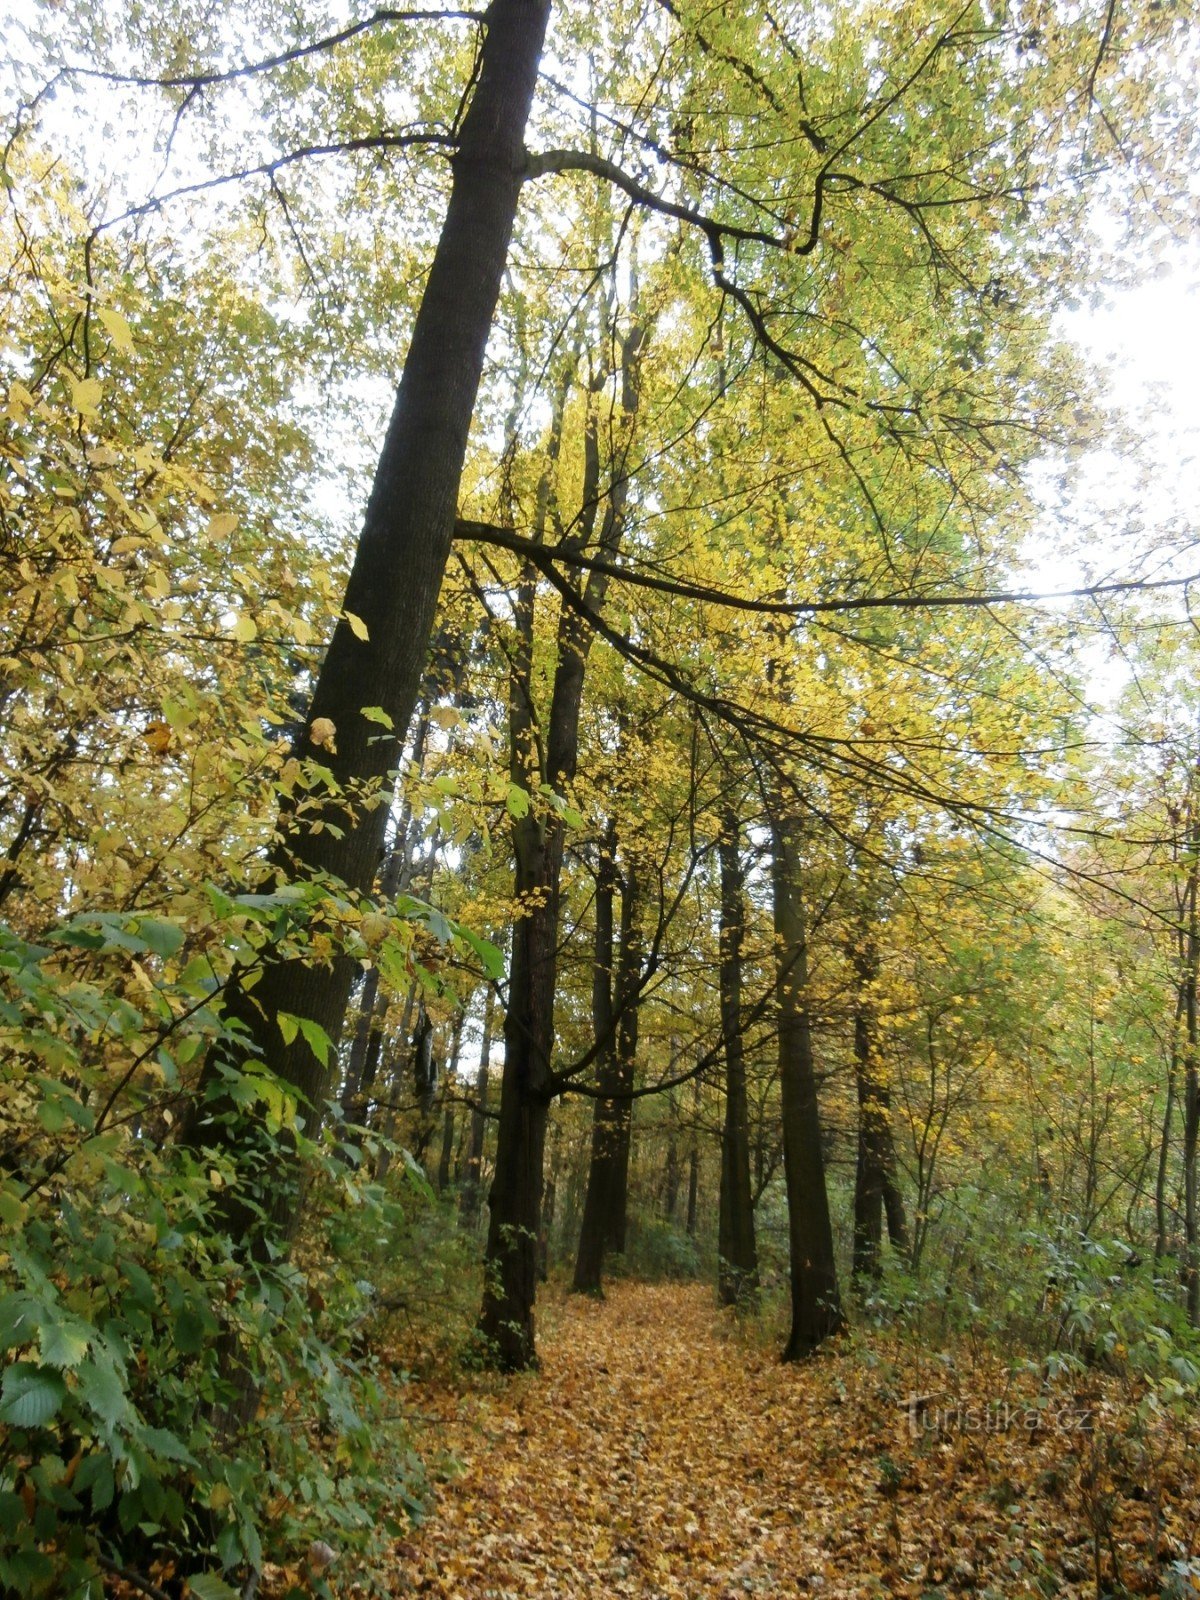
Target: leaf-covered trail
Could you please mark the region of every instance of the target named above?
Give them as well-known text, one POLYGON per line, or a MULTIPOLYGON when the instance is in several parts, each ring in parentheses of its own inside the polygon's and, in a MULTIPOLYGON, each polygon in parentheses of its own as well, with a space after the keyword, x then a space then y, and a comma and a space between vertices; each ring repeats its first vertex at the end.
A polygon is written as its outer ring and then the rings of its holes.
MULTIPOLYGON (((666 1597, 819 1594, 828 1597, 986 1593, 1005 1596, 1094 1593, 1092 1532, 1076 1482, 1096 1434, 1013 1426, 1002 1432, 912 1427, 904 1401, 913 1373, 843 1353, 787 1369, 734 1335, 704 1289, 626 1284, 600 1304, 576 1297, 552 1307, 541 1334, 542 1370, 514 1380, 480 1378, 454 1390, 424 1385, 409 1392, 453 1462, 428 1521, 397 1549, 399 1591, 459 1597, 599 1596, 666 1597)), ((1148 1558, 1154 1530, 1143 1498, 1113 1528, 1124 1579, 1133 1592, 1155 1593, 1163 1555, 1187 1553, 1171 1526, 1193 1525, 1194 1484, 1181 1484, 1177 1518, 1169 1498, 1160 1502, 1160 1559, 1148 1558)))

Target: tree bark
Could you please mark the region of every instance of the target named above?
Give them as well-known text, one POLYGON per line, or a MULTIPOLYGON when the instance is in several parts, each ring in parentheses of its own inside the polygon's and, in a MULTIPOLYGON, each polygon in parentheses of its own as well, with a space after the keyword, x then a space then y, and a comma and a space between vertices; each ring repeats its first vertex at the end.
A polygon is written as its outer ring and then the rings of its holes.
POLYGON ((718 847, 721 879, 721 915, 719 945, 721 1018, 725 1074, 725 1115, 722 1133, 718 1234, 718 1293, 721 1304, 739 1306, 754 1298, 759 1288, 750 1165, 749 1117, 741 1015, 742 953, 745 921, 744 882, 740 852, 740 828, 732 808, 724 813, 718 847))
POLYGON ((783 1360, 796 1360, 808 1355, 844 1326, 826 1187, 810 1020, 807 1005, 807 934, 800 891, 801 858, 797 820, 782 807, 772 823, 777 1020, 785 1170, 788 1211, 792 1322, 783 1360))
MULTIPOLYGON (((522 185, 525 135, 551 0, 491 0, 475 88, 461 127, 447 212, 420 306, 347 587, 343 610, 365 624, 366 638, 345 617, 338 622, 315 688, 306 726, 293 751, 326 767, 334 779, 327 812, 337 831, 285 814, 271 865, 278 881, 330 877, 357 893, 370 894, 382 854, 388 807, 376 797, 387 794, 421 684, 443 572, 448 559, 467 440, 522 185), (377 706, 391 719, 391 734, 361 713, 377 706), (322 736, 333 725, 333 748, 322 736)), ((229 987, 227 1010, 249 1033, 250 1052, 298 1094, 310 1135, 319 1123, 330 1071, 301 1035, 286 1045, 276 1020, 280 1012, 311 1019, 336 1043, 342 1028, 356 962, 347 955, 324 962, 268 955, 252 995, 236 982, 229 987)), ((300 1177, 297 1163, 257 1133, 217 1089, 200 1107, 188 1135, 197 1145, 222 1145, 238 1156, 267 1160, 271 1211, 265 1229, 236 1197, 228 1222, 254 1247, 267 1233, 290 1239, 299 1217, 300 1177)), ((218 1087, 222 1064, 213 1058, 206 1088, 218 1087)))

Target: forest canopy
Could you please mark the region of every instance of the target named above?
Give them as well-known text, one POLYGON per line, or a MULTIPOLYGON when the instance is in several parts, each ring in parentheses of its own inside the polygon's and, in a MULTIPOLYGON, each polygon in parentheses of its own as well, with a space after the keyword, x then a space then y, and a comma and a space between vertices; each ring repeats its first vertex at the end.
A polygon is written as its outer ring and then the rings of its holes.
MULTIPOLYGON (((374 1583, 428 1493, 389 1343, 398 1313, 457 1329, 458 1361, 510 1373, 537 1366, 539 1297, 623 1276, 697 1278, 739 1319, 775 1328, 789 1364, 875 1328, 921 1349, 967 1337, 1063 1374, 1120 1368, 1158 1419, 1183 1416, 1200 1372, 1200 783, 1194 527, 1157 509, 1141 439, 1061 313, 1147 279, 1193 235, 1197 190, 1195 18, 1183 3, 878 3, 494 0, 482 9, 46 2, 7 21, 0 198, 0 1136, 0 1586, 21 1595, 252 1591, 269 1569, 328 1594, 332 1561, 374 1583), (1096 462, 1112 476, 1097 516, 1081 497, 1096 462), (1035 552, 1050 548, 1068 580, 1041 582, 1035 552)), ((1122 1582, 1115 1540, 1094 1536, 1095 1585, 1122 1582)))

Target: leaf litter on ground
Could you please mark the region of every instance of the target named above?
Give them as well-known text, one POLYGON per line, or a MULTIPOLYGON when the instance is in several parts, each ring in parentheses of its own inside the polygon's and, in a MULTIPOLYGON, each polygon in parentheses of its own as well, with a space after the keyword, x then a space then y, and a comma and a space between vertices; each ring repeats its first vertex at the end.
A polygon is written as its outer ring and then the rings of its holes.
POLYGON ((395 1548, 394 1592, 471 1600, 605 1595, 639 1600, 812 1594, 835 1600, 888 1595, 934 1600, 955 1595, 1080 1597, 1113 1592, 1169 1596, 1193 1593, 1185 1568, 1196 1552, 1200 1461, 1186 1421, 1137 1423, 1132 1397, 1115 1377, 1088 1373, 1049 1390, 1028 1373, 1015 1378, 998 1357, 926 1355, 886 1337, 834 1347, 807 1364, 782 1366, 765 1344, 745 1335, 701 1287, 621 1283, 602 1302, 575 1296, 554 1305, 537 1372, 512 1379, 442 1371, 418 1386, 425 1450, 446 1463, 428 1519, 395 1548))

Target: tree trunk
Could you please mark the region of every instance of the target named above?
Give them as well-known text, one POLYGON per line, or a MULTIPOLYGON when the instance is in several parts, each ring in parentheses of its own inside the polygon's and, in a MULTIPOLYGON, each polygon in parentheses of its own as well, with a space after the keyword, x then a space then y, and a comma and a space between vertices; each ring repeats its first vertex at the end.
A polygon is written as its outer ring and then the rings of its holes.
MULTIPOLYGON (((329 812, 340 828, 316 831, 290 814, 281 819, 282 839, 270 862, 279 881, 329 876, 359 893, 370 894, 382 855, 388 806, 359 802, 389 788, 420 688, 444 569, 449 555, 468 434, 521 190, 525 135, 550 8, 550 0, 491 0, 475 86, 460 131, 448 208, 420 306, 347 587, 343 609, 362 625, 339 620, 316 683, 308 719, 293 753, 327 767, 334 779, 329 812), (391 720, 390 735, 361 712, 379 706, 391 720), (346 800, 357 804, 347 824, 346 800)), ((340 1034, 356 964, 348 955, 324 962, 267 956, 252 996, 234 982, 227 991, 227 1012, 244 1026, 263 1063, 299 1096, 309 1137, 319 1124, 330 1071, 301 1034, 285 1044, 276 1018, 282 1013, 314 1020, 335 1044, 340 1034)), ((210 1090, 186 1134, 197 1146, 220 1145, 253 1162, 255 1145, 271 1170, 269 1215, 264 1226, 231 1185, 228 1225, 255 1250, 265 1248, 271 1234, 289 1240, 300 1217, 299 1168, 220 1091, 221 1067, 214 1054, 204 1087, 210 1090)))
POLYGON ((615 1150, 605 1224, 605 1246, 615 1254, 623 1254, 626 1248, 629 1172, 631 1154, 634 1087, 640 1023, 639 998, 644 950, 641 891, 636 862, 629 856, 625 866, 617 993, 620 1012, 617 1028, 616 1051, 615 1150))
POLYGON ((1183 1154, 1185 1255, 1183 1276, 1188 1317, 1193 1327, 1200 1327, 1200 1216, 1197 1159, 1200 1136, 1200 1017, 1198 1013, 1198 977, 1200 973, 1200 808, 1194 803, 1187 833, 1188 871, 1184 902, 1185 917, 1180 940, 1182 960, 1181 986, 1183 1027, 1183 1154))
POLYGON ((460 1009, 454 1019, 450 1057, 445 1074, 443 1086, 443 1118, 442 1139, 437 1172, 436 1185, 439 1194, 445 1194, 450 1187, 452 1174, 451 1167, 454 1144, 455 1117, 454 1108, 450 1095, 457 1076, 457 1069, 461 1046, 463 1015, 460 1009))
POLYGON ((857 982, 854 1024, 854 1048, 858 1119, 853 1244, 853 1277, 860 1282, 879 1279, 881 1271, 881 1252, 884 1212, 886 1208, 889 1238, 895 1249, 907 1253, 907 1225, 902 1198, 896 1180, 890 1096, 879 1058, 872 986, 879 974, 879 952, 865 930, 860 930, 859 942, 851 954, 857 982))
POLYGON ((820 1120, 810 1026, 805 993, 807 985, 807 937, 799 886, 801 867, 797 819, 782 810, 772 821, 777 1018, 785 1171, 788 1210, 792 1325, 783 1360, 803 1359, 844 1325, 837 1280, 835 1255, 824 1170, 820 1120))
POLYGON ((719 973, 725 1078, 725 1118, 722 1132, 718 1235, 718 1294, 722 1305, 741 1305, 756 1296, 758 1285, 757 1262, 750 1166, 749 1117, 741 1016, 741 967, 745 917, 738 819, 730 809, 723 815, 719 851, 721 879, 720 969, 719 973))
POLYGON ((489 984, 486 995, 479 1065, 475 1085, 475 1102, 470 1121, 470 1137, 465 1174, 460 1196, 460 1225, 465 1229, 473 1229, 478 1222, 483 1154, 485 1142, 489 1077, 489 1068, 495 1001, 495 989, 489 984))
MULTIPOLYGON (((519 592, 515 630, 518 639, 510 679, 510 778, 528 794, 526 815, 515 820, 516 898, 521 910, 514 930, 496 1161, 485 1261, 485 1287, 479 1327, 498 1366, 510 1371, 536 1362, 534 1315, 546 1121, 554 1086, 551 1065, 564 824, 556 809, 544 806, 538 794, 538 748, 533 726, 532 653, 534 578, 528 566, 519 592)), ((559 613, 555 673, 545 733, 544 781, 557 795, 568 792, 577 770, 580 709, 592 628, 576 610, 563 606, 559 613)), ((579 551, 592 543, 600 499, 599 434, 594 408, 589 407, 585 434, 584 491, 574 533, 564 543, 579 551)), ((628 483, 623 460, 615 462, 598 544, 601 556, 613 560, 624 530, 628 483)), ((636 408, 636 384, 628 379, 642 340, 637 328, 622 343, 626 380, 623 404, 628 425, 636 408)), ((591 571, 584 592, 586 610, 601 611, 609 582, 603 571, 591 571)), ((539 517, 547 496, 539 490, 539 517)), ((632 434, 625 428, 626 451, 632 434)))
POLYGON ((593 1034, 598 1046, 597 1075, 601 1096, 594 1100, 590 1160, 578 1249, 572 1287, 575 1292, 597 1294, 601 1292, 606 1217, 616 1155, 616 1103, 609 1097, 617 1088, 613 994, 614 929, 613 906, 617 877, 615 858, 617 842, 615 823, 610 820, 600 847, 596 884, 592 998, 593 1034))

